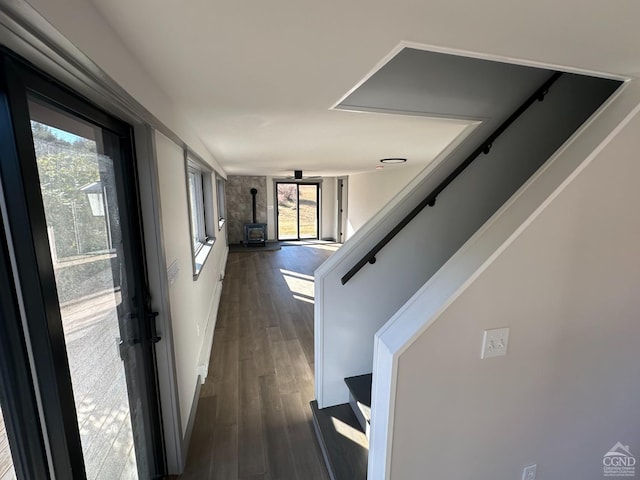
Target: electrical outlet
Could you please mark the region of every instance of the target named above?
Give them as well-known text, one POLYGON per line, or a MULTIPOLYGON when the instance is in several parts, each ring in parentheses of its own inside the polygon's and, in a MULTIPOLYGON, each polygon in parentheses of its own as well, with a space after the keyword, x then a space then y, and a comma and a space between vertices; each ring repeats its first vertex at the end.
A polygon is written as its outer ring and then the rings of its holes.
POLYGON ((533 465, 528 466, 523 469, 522 480, 535 480, 536 476, 537 465, 533 463, 533 465))
POLYGON ((483 343, 481 355, 481 359, 483 359, 506 355, 507 351, 510 328, 500 328, 499 329, 485 330, 484 333, 483 343))

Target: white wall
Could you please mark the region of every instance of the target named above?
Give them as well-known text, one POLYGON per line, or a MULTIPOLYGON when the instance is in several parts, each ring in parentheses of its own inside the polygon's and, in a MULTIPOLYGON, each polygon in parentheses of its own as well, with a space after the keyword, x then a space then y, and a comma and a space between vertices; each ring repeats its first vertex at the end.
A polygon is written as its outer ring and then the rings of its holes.
POLYGON ((425 167, 424 165, 417 165, 406 164, 404 165, 386 166, 385 169, 351 175, 348 179, 348 194, 347 225, 344 241, 348 239, 387 204, 391 199, 405 188, 425 167))
POLYGON ((324 177, 321 187, 321 227, 320 238, 327 240, 337 240, 337 177, 324 177))
POLYGON ((76 47, 86 55, 120 86, 148 110, 209 164, 226 178, 225 172, 202 143, 184 116, 141 66, 139 61, 134 58, 111 27, 106 23, 89 0, 66 0, 53 2, 49 0, 28 0, 30 4, 76 47))
POLYGON ((341 213, 336 210, 337 219, 336 217, 336 226, 337 230, 336 235, 336 241, 343 244, 347 238, 348 216, 348 177, 346 176, 336 177, 337 185, 336 184, 337 191, 337 207, 341 209, 341 213))
POLYGON ((180 147, 161 134, 156 133, 156 146, 161 200, 160 199, 166 261, 168 267, 176 262, 179 269, 177 277, 170 287, 170 300, 180 411, 184 436, 190 416, 202 357, 207 357, 205 367, 208 363, 208 355, 211 344, 211 337, 215 323, 222 284, 219 280, 220 273, 224 272, 227 250, 224 227, 218 234, 215 244, 197 280, 193 280, 187 193, 183 151, 180 147))
MULTIPOLYGON (((640 85, 632 85, 577 141, 549 169, 562 169, 562 162, 571 164, 582 155, 583 162, 492 256, 477 249, 501 224, 502 218, 466 248, 465 259, 480 255, 488 261, 452 296, 442 295, 462 261, 444 268, 440 279, 429 283, 380 334, 378 350, 381 377, 395 368, 397 375, 385 396, 374 394, 373 442, 377 443, 375 409, 391 411, 390 434, 386 452, 376 450, 370 472, 371 479, 467 478, 520 479, 523 466, 537 463, 539 478, 603 478, 602 457, 618 440, 635 452, 640 444, 640 420, 634 414, 640 394, 638 352, 640 304, 640 218, 638 214, 640 166, 636 156, 640 148, 640 85), (483 329, 509 326, 511 330, 507 357, 479 360, 483 329), (392 338, 400 331, 418 331, 417 336, 405 345, 392 338), (592 155, 586 147, 596 141, 592 155), (386 454, 390 464, 379 461, 386 454)), ((558 175, 543 175, 523 194, 524 198, 552 186, 558 175)), ((502 216, 509 217, 512 207, 502 216)))
MULTIPOLYGON (((366 264, 360 272, 345 285, 341 285, 341 278, 416 205, 464 158, 457 158, 460 148, 439 164, 428 167, 402 192, 368 222, 335 254, 316 271, 315 337, 316 345, 316 395, 321 408, 346 402, 349 396, 343 378, 350 376, 372 372, 374 334, 481 226, 563 142, 574 129, 584 121, 611 90, 598 79, 565 75, 551 89, 544 102, 536 102, 493 146, 491 153, 478 159, 440 195, 434 208, 427 207, 378 254, 375 265, 366 264)), ((354 188, 350 180, 349 192, 354 188)))

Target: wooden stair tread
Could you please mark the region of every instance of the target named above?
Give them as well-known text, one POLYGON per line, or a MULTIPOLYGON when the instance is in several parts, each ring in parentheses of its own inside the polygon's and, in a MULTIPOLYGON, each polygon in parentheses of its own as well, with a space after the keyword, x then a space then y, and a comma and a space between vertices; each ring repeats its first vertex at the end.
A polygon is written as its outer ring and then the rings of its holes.
POLYGON ((368 441, 350 405, 346 404, 320 409, 316 401, 311 401, 311 407, 313 412, 314 424, 327 467, 332 480, 365 480, 367 476, 368 448, 368 441))
POLYGON ((371 406, 372 374, 366 374, 357 376, 345 378, 345 382, 350 390, 351 396, 355 401, 358 407, 367 423, 370 423, 371 415, 371 406))

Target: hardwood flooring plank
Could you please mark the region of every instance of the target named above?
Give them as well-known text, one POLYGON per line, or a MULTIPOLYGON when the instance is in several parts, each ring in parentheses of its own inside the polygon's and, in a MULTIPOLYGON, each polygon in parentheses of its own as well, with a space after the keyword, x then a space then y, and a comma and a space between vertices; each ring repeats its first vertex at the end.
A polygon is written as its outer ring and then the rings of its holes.
POLYGON ((280 326, 283 336, 284 340, 292 340, 298 338, 300 327, 300 319, 295 316, 292 312, 284 310, 281 314, 280 326))
POLYGON ((316 426, 322 432, 323 444, 331 465, 333 478, 341 480, 366 480, 367 474, 368 448, 368 441, 361 429, 353 411, 348 404, 344 404, 319 410, 314 400, 312 407, 316 426))
POLYGON ((293 367, 286 346, 282 333, 279 327, 269 327, 268 332, 270 347, 273 353, 278 390, 280 394, 297 392, 298 388, 296 384, 293 367))
POLYGON ((297 246, 269 252, 229 253, 209 366, 208 376, 202 388, 185 472, 179 479, 270 480, 328 480, 322 455, 310 423, 312 416, 308 403, 314 396, 313 361, 313 304, 295 298, 284 276, 289 275, 292 288, 309 287, 309 276, 332 252, 311 247, 297 246))
POLYGON ((276 327, 280 326, 280 314, 279 309, 274 300, 275 299, 270 296, 267 302, 265 302, 265 310, 267 314, 265 318, 265 327, 276 327))
POLYGON ((223 329, 216 326, 215 334, 208 368, 208 377, 206 382, 201 386, 200 397, 205 397, 214 396, 216 388, 220 383, 222 377, 223 359, 223 354, 224 352, 222 346, 224 342, 223 335, 217 336, 217 334, 223 329))
POLYGON ((255 335, 253 340, 256 348, 254 352, 254 358, 259 376, 266 376, 275 374, 275 363, 266 328, 263 329, 255 335))
POLYGON ((221 376, 215 390, 218 399, 217 408, 216 423, 220 425, 237 425, 238 417, 238 400, 239 386, 238 382, 239 370, 239 340, 228 340, 223 345, 222 375, 221 376))
POLYGON ((295 469, 293 463, 292 453, 287 442, 287 430, 280 396, 278 392, 277 382, 275 376, 264 376, 259 379, 262 402, 262 410, 264 430, 263 434, 266 444, 269 478, 273 480, 287 480, 296 478, 295 469))
POLYGON ((313 478, 314 479, 328 479, 328 473, 322 459, 320 450, 315 448, 314 439, 315 432, 313 430, 312 419, 306 414, 306 410, 311 411, 308 405, 302 403, 299 393, 283 395, 282 400, 289 441, 297 477, 301 479, 313 478))
POLYGON ((213 480, 228 480, 238 478, 238 425, 217 425, 214 434, 212 460, 209 476, 203 478, 209 478, 213 480))
POLYGON ((208 478, 211 467, 213 448, 213 434, 215 426, 216 406, 217 399, 214 395, 210 397, 200 397, 191 439, 185 472, 182 478, 187 480, 208 478))
POLYGON ((259 376, 253 359, 246 359, 241 361, 240 374, 240 392, 239 401, 241 414, 239 418, 238 443, 243 447, 238 451, 239 471, 240 478, 251 477, 264 474, 266 470, 265 447, 263 434, 262 404, 259 385, 259 376))
MULTIPOLYGON (((314 376, 312 367, 308 363, 306 357, 299 340, 295 339, 286 342, 286 346, 291 364, 293 375, 304 405, 308 405, 315 397, 314 386, 314 376)), ((311 418, 309 408, 309 413, 309 418, 311 418)))

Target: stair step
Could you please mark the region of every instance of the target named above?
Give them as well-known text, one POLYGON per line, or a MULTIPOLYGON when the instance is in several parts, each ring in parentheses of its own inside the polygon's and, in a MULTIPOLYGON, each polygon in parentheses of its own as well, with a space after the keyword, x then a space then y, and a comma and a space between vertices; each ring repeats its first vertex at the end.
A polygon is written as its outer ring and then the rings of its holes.
POLYGON ((357 376, 345 378, 345 382, 349 388, 350 394, 350 404, 363 430, 369 439, 370 430, 371 406, 372 374, 365 374, 357 376))
POLYGON ((316 401, 312 401, 310 405, 313 412, 314 425, 319 442, 331 480, 366 480, 367 476, 368 448, 368 440, 362 430, 356 417, 349 404, 345 404, 319 409, 316 401))

